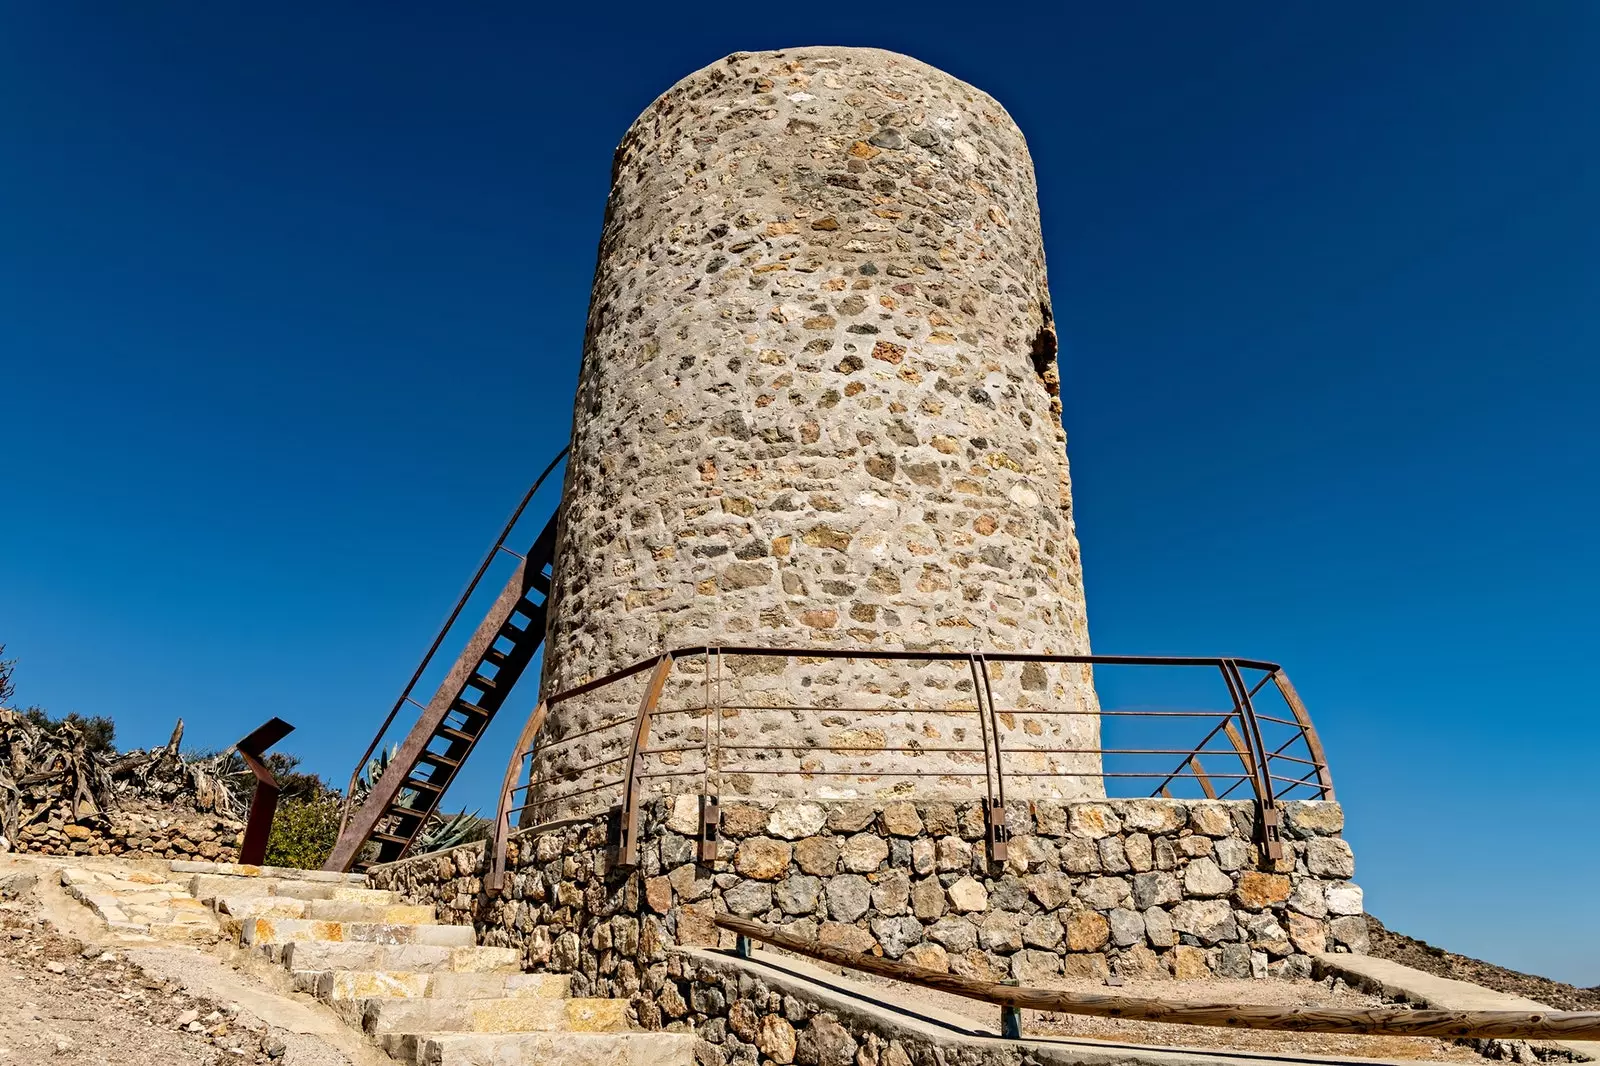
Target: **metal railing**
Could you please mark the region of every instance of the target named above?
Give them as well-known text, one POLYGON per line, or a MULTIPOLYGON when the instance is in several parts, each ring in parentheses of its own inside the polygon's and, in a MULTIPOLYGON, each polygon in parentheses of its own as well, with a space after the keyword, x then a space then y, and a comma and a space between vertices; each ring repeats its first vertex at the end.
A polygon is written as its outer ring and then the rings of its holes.
POLYGON ((495 826, 491 892, 501 885, 513 818, 525 824, 612 808, 615 863, 627 867, 637 861, 640 803, 658 783, 676 780, 702 795, 702 858, 714 857, 718 796, 733 793, 816 795, 819 781, 874 786, 886 779, 916 779, 919 797, 940 789, 983 802, 991 860, 1005 859, 1007 785, 1031 798, 1253 798, 1260 842, 1270 858, 1281 854, 1279 801, 1296 798, 1333 799, 1333 785, 1322 746, 1302 701, 1278 664, 1251 659, 727 646, 679 648, 547 697, 530 716, 507 765, 495 826), (1117 675, 1133 675, 1137 689, 1183 700, 1180 706, 1119 702, 1126 685, 1117 675), (1120 697, 1116 707, 1098 707, 1095 693, 1120 697), (751 789, 757 777, 769 777, 768 789, 751 789))

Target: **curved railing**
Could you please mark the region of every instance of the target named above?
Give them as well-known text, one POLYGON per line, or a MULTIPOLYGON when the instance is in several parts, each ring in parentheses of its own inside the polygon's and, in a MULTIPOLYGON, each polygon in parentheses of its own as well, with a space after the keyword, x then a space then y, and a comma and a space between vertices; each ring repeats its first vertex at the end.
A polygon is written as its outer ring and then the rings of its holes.
MULTIPOLYGON (((909 651, 826 647, 778 648, 710 645, 675 649, 547 697, 530 716, 507 765, 495 825, 491 891, 501 885, 513 819, 534 822, 613 806, 616 863, 628 867, 637 859, 639 806, 652 779, 677 778, 694 784, 713 810, 708 833, 714 836, 716 797, 734 776, 781 775, 789 784, 827 778, 940 777, 984 802, 991 859, 1004 859, 1006 785, 1026 781, 1030 796, 1055 788, 1063 796, 1131 794, 1226 799, 1246 786, 1257 807, 1259 840, 1270 858, 1281 854, 1278 802, 1289 798, 1335 798, 1325 753, 1305 706, 1284 671, 1275 663, 1242 658, 909 651), (917 705, 876 692, 833 693, 810 705, 762 703, 740 678, 782 673, 792 664, 729 670, 728 663, 770 659, 944 664, 945 677, 962 677, 942 705, 917 705), (996 686, 1029 664, 1091 667, 1101 700, 1126 688, 1118 672, 1145 675, 1135 686, 1171 696, 1196 692, 1195 679, 1226 707, 1062 705, 996 686), (753 743, 728 721, 774 711, 803 722, 864 722, 884 713, 920 721, 939 744, 892 745, 875 733, 871 743, 753 743), (1023 745, 1007 739, 1020 717, 1037 722, 1055 716, 1093 717, 1093 727, 1066 729, 1067 746, 1055 746, 1031 735, 1023 745), (592 704, 567 708, 562 733, 549 728, 552 712, 579 701, 592 704), (1260 705, 1270 696, 1282 703, 1283 711, 1260 705), (689 720, 663 729, 662 722, 676 715, 689 720), (671 678, 677 699, 662 705, 671 678), (1184 737, 1209 726, 1197 743, 1184 737)), ((850 729, 836 733, 859 742, 850 729)))

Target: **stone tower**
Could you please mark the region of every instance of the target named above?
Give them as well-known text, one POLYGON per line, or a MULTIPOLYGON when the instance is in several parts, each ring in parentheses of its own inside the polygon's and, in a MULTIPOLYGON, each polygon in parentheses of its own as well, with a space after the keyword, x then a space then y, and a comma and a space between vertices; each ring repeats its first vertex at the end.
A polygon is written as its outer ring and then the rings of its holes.
MULTIPOLYGON (((594 283, 576 405, 544 665, 544 693, 564 690, 670 648, 705 643, 1087 654, 1088 639, 1033 166, 1022 133, 993 98, 915 59, 875 49, 822 47, 730 56, 681 80, 639 116, 618 147, 594 283)), ((1096 796, 1098 755, 1032 755, 1028 749, 1098 748, 1098 712, 1088 667, 996 664, 994 701, 1010 770, 1078 770, 1080 778, 1020 777, 1007 782, 1010 795, 1096 796)), ((868 692, 878 706, 973 706, 968 666, 788 661, 731 673, 730 690, 762 706, 856 706, 868 692)), ((825 723, 797 712, 767 721, 723 722, 723 732, 799 748, 847 735, 882 748, 938 744, 953 734, 948 724, 834 715, 825 723)), ((973 757, 886 752, 905 772, 832 781, 833 794, 981 793, 983 781, 944 774, 973 757)), ((615 755, 626 733, 599 731, 556 759, 568 767, 615 755)), ((553 739, 595 727, 601 711, 559 705, 546 728, 553 739)), ((722 792, 782 792, 793 781, 735 775, 722 792)), ((704 739, 703 719, 660 723, 655 738, 704 739)), ((686 663, 684 693, 701 686, 703 666, 686 663)))

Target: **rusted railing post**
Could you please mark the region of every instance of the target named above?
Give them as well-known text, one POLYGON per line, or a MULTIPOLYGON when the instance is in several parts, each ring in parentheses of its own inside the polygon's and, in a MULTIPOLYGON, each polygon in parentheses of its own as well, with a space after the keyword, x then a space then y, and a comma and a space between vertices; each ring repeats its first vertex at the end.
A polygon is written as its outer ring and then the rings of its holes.
POLYGON ((1271 672, 1272 679, 1301 729, 1318 778, 1321 799, 1331 801, 1335 799, 1333 782, 1323 747, 1305 705, 1285 673, 1279 669, 1271 672))
POLYGON ((507 856, 511 812, 515 805, 516 782, 521 775, 521 764, 525 759, 529 762, 528 775, 529 779, 528 790, 531 803, 535 769, 532 760, 534 743, 548 714, 548 701, 541 701, 526 721, 515 745, 503 779, 492 842, 493 851, 490 870, 485 885, 486 891, 493 896, 503 890, 507 856))
MULTIPOLYGON (((1247 686, 1236 662, 1231 659, 1223 659, 1221 665, 1222 672, 1245 726, 1245 752, 1240 754, 1256 792, 1259 840, 1266 858, 1273 861, 1282 858, 1281 811, 1277 807, 1264 743, 1247 686)), ((1239 739, 1229 723, 1230 738, 1238 747, 1239 739)))
POLYGON ((257 781, 250 807, 245 834, 240 846, 238 862, 245 865, 260 865, 264 859, 280 791, 275 777, 262 760, 268 749, 296 728, 276 716, 236 743, 235 747, 257 781))
POLYGON ((621 808, 618 815, 615 867, 621 869, 632 868, 638 864, 639 804, 643 790, 643 757, 648 744, 652 716, 674 662, 673 656, 669 651, 659 658, 647 684, 637 715, 626 775, 623 780, 623 794, 621 808))

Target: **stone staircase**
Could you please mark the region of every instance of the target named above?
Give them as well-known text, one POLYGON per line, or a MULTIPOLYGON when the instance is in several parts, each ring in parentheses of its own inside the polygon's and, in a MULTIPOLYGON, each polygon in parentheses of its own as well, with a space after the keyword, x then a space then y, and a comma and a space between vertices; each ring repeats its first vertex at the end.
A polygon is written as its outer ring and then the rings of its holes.
POLYGON ((137 882, 96 872, 85 877, 84 894, 97 896, 107 913, 128 912, 118 895, 137 897, 184 914, 201 939, 234 938, 290 971, 294 989, 315 996, 397 1059, 414 1066, 504 1066, 545 1062, 555 1066, 694 1066, 693 1036, 630 1030, 624 1000, 571 998, 566 975, 523 974, 518 950, 476 946, 473 928, 437 924, 432 907, 401 904, 396 893, 366 888, 363 875, 174 861, 168 883, 150 875, 137 882))

